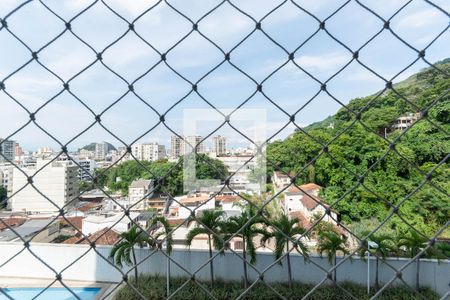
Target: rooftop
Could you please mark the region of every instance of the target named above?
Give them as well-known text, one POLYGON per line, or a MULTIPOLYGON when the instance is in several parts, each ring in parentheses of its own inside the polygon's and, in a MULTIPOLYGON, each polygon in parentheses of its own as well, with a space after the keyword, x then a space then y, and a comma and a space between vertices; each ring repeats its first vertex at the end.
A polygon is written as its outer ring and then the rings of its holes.
POLYGON ((303 192, 310 193, 311 191, 323 189, 322 188, 321 186, 314 183, 307 183, 309 184, 304 184, 297 187, 298 186, 291 186, 287 189, 286 194, 291 195, 306 194, 303 192))
POLYGON ((49 219, 35 219, 29 220, 17 227, 16 227, 13 232, 10 228, 5 230, 0 233, 0 240, 9 241, 15 239, 20 235, 22 238, 26 239, 35 233, 40 231, 54 221, 51 218, 49 219))
POLYGON ((127 217, 122 213, 100 213, 87 216, 83 221, 84 222, 97 223, 97 224, 114 222, 125 223, 129 223, 131 218, 132 219, 136 219, 140 214, 139 212, 130 212, 128 217, 127 217))
POLYGON ((141 180, 136 180, 131 183, 129 187, 130 188, 146 188, 150 186, 152 182, 152 180, 145 180, 139 179, 141 180))

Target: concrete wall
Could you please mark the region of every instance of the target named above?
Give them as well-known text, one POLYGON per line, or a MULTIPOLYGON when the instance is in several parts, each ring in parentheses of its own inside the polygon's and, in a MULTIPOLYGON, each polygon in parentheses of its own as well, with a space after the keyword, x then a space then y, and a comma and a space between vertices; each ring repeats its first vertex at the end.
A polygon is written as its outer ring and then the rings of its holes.
MULTIPOLYGON (((86 245, 31 244, 30 249, 58 272, 60 272, 75 259, 81 257, 79 261, 62 272, 62 278, 70 280, 103 281, 118 282, 123 275, 86 245)), ((0 276, 19 277, 54 278, 54 273, 35 258, 26 250, 3 266, 4 263, 23 248, 22 243, 0 243, 0 276)), ((430 287, 442 296, 450 290, 450 260, 439 261, 423 259, 420 266, 420 277, 421 285, 430 287)), ((226 280, 240 280, 242 275, 242 261, 234 253, 228 253, 223 256, 218 256, 214 259, 215 275, 226 280)), ((317 283, 323 279, 326 274, 314 264, 304 262, 303 257, 296 255, 292 255, 293 276, 295 280, 310 283, 317 283)), ((365 285, 367 278, 367 263, 355 257, 352 261, 347 261, 338 268, 338 281, 350 281, 365 285)), ((172 258, 190 272, 197 270, 208 258, 208 251, 195 251, 177 250, 172 253, 172 258)), ((166 266, 166 258, 157 252, 138 266, 141 273, 165 274, 166 266)), ((275 265, 266 272, 264 277, 267 282, 282 281, 287 280, 286 266, 275 265)), ((415 263, 411 263, 403 272, 403 278, 410 286, 414 286, 415 280, 415 263)), ((257 268, 263 270, 273 263, 273 255, 260 253, 258 257, 257 268)), ((387 282, 395 275, 394 271, 381 262, 380 267, 380 282, 387 282)), ((400 258, 392 258, 387 261, 395 268, 399 268, 408 262, 408 259, 400 258)), ((190 276, 172 262, 171 267, 172 276, 190 276)), ((209 276, 209 268, 206 264, 195 276, 207 280, 209 276)), ((314 262, 326 268, 330 267, 326 258, 310 257, 314 262)), ((139 261, 145 258, 150 253, 148 249, 136 249, 139 261)), ((97 251, 107 257, 111 248, 107 246, 97 246, 97 251)), ((374 281, 375 269, 373 260, 371 267, 372 284, 374 281)), ((257 278, 257 274, 250 270, 250 276, 253 280, 257 278)), ((395 283, 401 283, 398 279, 395 283)))

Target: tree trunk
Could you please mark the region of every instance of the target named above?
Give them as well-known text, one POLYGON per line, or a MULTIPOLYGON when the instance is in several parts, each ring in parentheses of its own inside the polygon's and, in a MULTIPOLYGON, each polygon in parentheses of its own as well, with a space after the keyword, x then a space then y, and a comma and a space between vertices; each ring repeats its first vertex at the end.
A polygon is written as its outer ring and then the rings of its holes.
MULTIPOLYGON (((337 282, 337 268, 335 268, 333 272, 334 272, 334 277, 333 281, 336 282, 337 282)), ((333 267, 336 267, 337 263, 337 256, 335 253, 334 258, 334 263, 333 267)))
POLYGON ((138 276, 137 263, 135 251, 134 247, 132 247, 132 256, 134 264, 135 281, 137 284, 138 282, 138 276))
POLYGON ((290 258, 289 246, 289 242, 287 242, 286 246, 287 256, 286 254, 288 270, 288 274, 289 288, 292 289, 292 274, 290 258))
POLYGON ((209 250, 210 266, 210 270, 211 284, 212 289, 214 285, 214 270, 212 258, 212 245, 211 236, 212 235, 208 234, 209 246, 209 250))
POLYGON ((420 280, 419 276, 420 277, 419 273, 420 271, 420 258, 417 258, 416 267, 416 291, 419 291, 420 287, 419 280, 420 280))
POLYGON ((242 238, 243 242, 243 259, 244 277, 244 287, 247 288, 248 284, 248 277, 247 266, 246 249, 245 242, 245 238, 242 238))
POLYGON ((377 292, 379 288, 379 259, 377 255, 376 258, 376 266, 375 283, 375 288, 377 292))

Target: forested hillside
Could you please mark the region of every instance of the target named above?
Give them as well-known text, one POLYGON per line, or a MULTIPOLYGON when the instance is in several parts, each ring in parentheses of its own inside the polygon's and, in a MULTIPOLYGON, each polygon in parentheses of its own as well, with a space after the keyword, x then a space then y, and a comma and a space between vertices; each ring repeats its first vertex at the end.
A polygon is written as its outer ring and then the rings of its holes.
MULTIPOLYGON (((322 123, 317 123, 305 129, 311 137, 301 132, 295 133, 289 140, 272 142, 268 148, 268 159, 286 172, 301 172, 298 183, 314 182, 325 187, 323 197, 330 204, 342 199, 334 208, 341 214, 342 220, 355 229, 375 226, 387 217, 392 209, 389 203, 398 204, 406 197, 406 201, 400 206, 399 213, 404 220, 397 216, 392 217, 383 229, 401 233, 407 230, 406 221, 427 235, 432 235, 450 219, 450 169, 448 159, 450 151, 449 131, 450 127, 450 78, 433 68, 428 68, 393 86, 396 91, 388 90, 367 97, 354 99, 348 105, 322 123), (410 112, 426 112, 425 118, 417 122, 404 133, 397 131, 389 133, 385 138, 391 142, 395 141, 395 149, 383 138, 385 130, 399 117, 410 112), (332 140, 319 159, 314 158, 323 151, 323 146, 332 140), (435 169, 431 175, 426 182, 426 174, 435 169), (442 191, 435 189, 431 183, 439 187, 442 191), (362 182, 365 186, 357 186, 358 182, 362 182), (402 99, 407 98, 412 104, 402 99), (329 126, 332 120, 333 126, 329 126)), ((450 74, 450 60, 435 64, 438 68, 450 74)), ((443 235, 450 236, 449 229, 443 235)))
MULTIPOLYGON (((164 177, 163 182, 158 183, 158 191, 170 193, 173 196, 178 195, 183 193, 183 160, 182 158, 177 162, 169 162, 164 159, 155 162, 130 160, 106 170, 100 170, 97 175, 99 183, 103 186, 107 186, 112 191, 121 191, 124 195, 128 194, 128 188, 132 181, 138 179, 159 179, 164 177)), ((209 157, 203 154, 198 154, 196 157, 196 177, 199 179, 219 179, 224 180, 228 175, 228 171, 221 161, 209 157)))

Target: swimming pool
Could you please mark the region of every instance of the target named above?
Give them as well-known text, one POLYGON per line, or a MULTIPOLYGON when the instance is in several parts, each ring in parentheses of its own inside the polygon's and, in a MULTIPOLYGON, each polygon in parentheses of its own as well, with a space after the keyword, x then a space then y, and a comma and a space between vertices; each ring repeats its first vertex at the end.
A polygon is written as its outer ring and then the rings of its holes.
MULTIPOLYGON (((2 291, 12 298, 20 300, 27 300, 32 299, 38 295, 44 288, 3 288, 2 291)), ((42 300, 63 300, 76 299, 72 293, 68 290, 63 287, 61 288, 48 288, 41 294, 35 299, 42 300)), ((100 290, 100 288, 92 287, 87 287, 85 288, 71 288, 74 294, 76 294, 80 299, 85 300, 94 300, 97 294, 100 290)), ((0 292, 0 300, 10 299, 0 292)))

